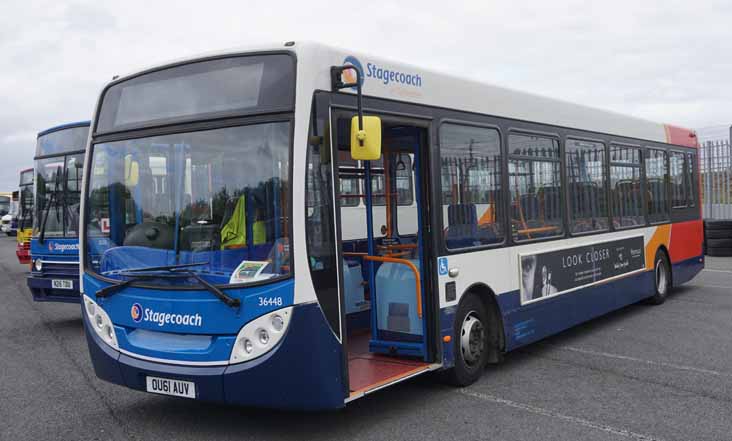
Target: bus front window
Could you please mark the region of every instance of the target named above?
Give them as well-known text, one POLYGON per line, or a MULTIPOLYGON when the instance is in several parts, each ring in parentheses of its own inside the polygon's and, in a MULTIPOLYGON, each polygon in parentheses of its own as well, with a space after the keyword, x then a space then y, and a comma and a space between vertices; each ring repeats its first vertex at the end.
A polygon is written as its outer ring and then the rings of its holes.
MULTIPOLYGON (((158 136, 97 144, 93 147, 87 221, 88 259, 92 270, 106 277, 122 279, 125 270, 191 263, 202 263, 189 269, 215 284, 239 284, 271 279, 290 275, 288 218, 290 198, 289 167, 290 122, 273 122, 244 126, 158 136)), ((152 279, 150 283, 198 283, 187 279, 152 279)))

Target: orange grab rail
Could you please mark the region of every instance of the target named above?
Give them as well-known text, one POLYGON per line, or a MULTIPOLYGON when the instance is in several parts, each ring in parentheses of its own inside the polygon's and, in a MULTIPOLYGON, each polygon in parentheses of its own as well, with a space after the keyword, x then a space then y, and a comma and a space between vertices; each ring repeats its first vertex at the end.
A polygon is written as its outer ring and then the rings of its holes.
POLYGON ((555 226, 543 226, 545 227, 540 227, 521 229, 520 229, 516 231, 520 234, 525 234, 529 235, 533 233, 553 232, 559 230, 559 227, 555 226))
POLYGON ((374 256, 364 255, 362 259, 366 260, 404 264, 410 268, 413 272, 415 276, 416 290, 417 309, 418 317, 421 319, 423 315, 422 311, 421 288, 421 281, 419 271, 413 263, 409 260, 389 257, 374 256))
POLYGON ((417 248, 417 244, 391 244, 389 245, 377 245, 377 248, 396 249, 415 249, 417 248))

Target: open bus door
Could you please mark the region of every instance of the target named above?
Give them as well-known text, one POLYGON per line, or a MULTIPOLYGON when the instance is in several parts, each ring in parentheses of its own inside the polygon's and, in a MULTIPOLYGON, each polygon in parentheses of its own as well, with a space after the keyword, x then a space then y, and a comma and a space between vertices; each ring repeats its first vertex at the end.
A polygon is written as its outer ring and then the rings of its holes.
POLYGON ((342 331, 346 372, 350 400, 435 368, 431 326, 433 298, 430 294, 431 273, 428 230, 429 212, 426 165, 428 152, 429 126, 425 122, 382 116, 381 134, 383 150, 380 160, 356 161, 350 156, 351 122, 356 113, 345 111, 334 111, 330 123, 336 212, 340 301, 343 327, 342 331))

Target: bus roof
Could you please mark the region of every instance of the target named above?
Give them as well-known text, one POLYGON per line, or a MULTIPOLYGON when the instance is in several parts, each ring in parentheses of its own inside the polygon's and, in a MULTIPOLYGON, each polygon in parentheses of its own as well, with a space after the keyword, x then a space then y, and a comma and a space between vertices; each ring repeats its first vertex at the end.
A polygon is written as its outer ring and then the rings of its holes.
POLYGON ((148 71, 195 60, 254 52, 289 51, 295 54, 299 61, 297 69, 299 85, 307 84, 311 90, 330 90, 330 66, 349 63, 357 66, 364 75, 363 95, 509 118, 626 137, 693 147, 698 147, 695 131, 677 126, 660 123, 545 96, 520 91, 450 74, 422 68, 406 63, 395 61, 312 42, 297 42, 290 44, 277 44, 238 48, 205 53, 156 65, 117 78, 109 84, 133 77, 148 71))
POLYGON ((54 132, 66 129, 78 127, 89 126, 91 121, 78 121, 80 122, 75 122, 58 125, 47 129, 42 131, 38 133, 37 137, 41 137, 49 134, 54 132))

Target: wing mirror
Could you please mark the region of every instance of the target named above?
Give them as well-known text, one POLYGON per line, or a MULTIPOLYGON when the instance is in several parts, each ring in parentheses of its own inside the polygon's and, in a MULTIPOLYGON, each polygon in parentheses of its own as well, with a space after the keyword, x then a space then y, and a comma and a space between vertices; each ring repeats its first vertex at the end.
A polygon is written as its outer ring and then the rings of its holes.
POLYGON ((355 160, 378 160, 381 156, 381 121, 379 117, 375 116, 363 116, 361 128, 359 125, 359 116, 353 116, 351 123, 351 157, 355 160))

